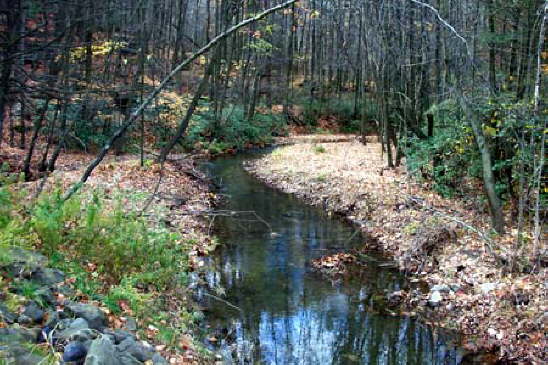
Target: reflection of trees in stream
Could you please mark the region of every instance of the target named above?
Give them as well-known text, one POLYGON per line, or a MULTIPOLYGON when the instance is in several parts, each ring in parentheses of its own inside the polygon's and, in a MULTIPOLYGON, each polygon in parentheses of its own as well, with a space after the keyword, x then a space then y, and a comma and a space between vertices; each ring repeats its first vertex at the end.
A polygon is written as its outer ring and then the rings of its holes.
POLYGON ((212 259, 212 272, 206 275, 210 287, 220 286, 226 289, 226 295, 223 299, 239 307, 241 312, 228 308, 226 304, 218 300, 210 300, 207 306, 210 312, 208 323, 219 330, 219 343, 226 339, 224 350, 237 349, 230 356, 239 363, 296 364, 328 364, 355 363, 404 364, 455 363, 455 359, 445 358, 444 347, 435 343, 429 330, 408 319, 381 316, 369 311, 372 295, 400 289, 404 282, 399 274, 371 266, 350 281, 334 284, 308 271, 307 266, 310 260, 326 254, 357 246, 363 238, 353 237, 354 229, 328 217, 318 209, 306 206, 290 196, 273 191, 246 174, 235 159, 216 161, 214 174, 223 179, 224 191, 229 197, 222 208, 237 211, 254 211, 268 223, 276 234, 272 235, 265 225, 239 217, 218 217, 214 223, 223 246, 218 255, 212 259))
MULTIPOLYGON (((240 306, 244 314, 231 318, 237 323, 234 327, 239 329, 235 335, 240 352, 236 358, 240 359, 249 358, 249 344, 253 344, 253 359, 273 364, 329 364, 333 363, 394 364, 457 364, 455 353, 433 339, 430 330, 409 319, 388 317, 372 313, 367 310, 368 299, 377 283, 368 283, 360 291, 356 286, 336 288, 331 287, 325 288, 318 278, 306 276, 302 286, 286 285, 282 288, 269 288, 259 289, 253 293, 249 290, 241 290, 241 286, 232 281, 238 288, 235 293, 229 288, 228 300, 240 306), (247 300, 251 296, 256 300, 247 300)), ((387 278, 384 274, 374 278, 380 282, 387 278)), ((216 308, 226 314, 226 309, 216 308)))

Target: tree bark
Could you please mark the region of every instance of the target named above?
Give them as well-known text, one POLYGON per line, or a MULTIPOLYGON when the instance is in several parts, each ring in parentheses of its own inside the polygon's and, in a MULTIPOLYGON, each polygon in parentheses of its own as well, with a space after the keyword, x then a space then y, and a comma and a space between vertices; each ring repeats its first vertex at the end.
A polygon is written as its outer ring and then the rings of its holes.
POLYGON ((504 218, 502 210, 502 204, 495 190, 495 180, 491 158, 491 153, 480 122, 470 109, 466 101, 463 96, 460 96, 460 103, 471 126, 481 157, 484 188, 488 201, 493 228, 495 229, 497 233, 502 234, 505 232, 504 218))

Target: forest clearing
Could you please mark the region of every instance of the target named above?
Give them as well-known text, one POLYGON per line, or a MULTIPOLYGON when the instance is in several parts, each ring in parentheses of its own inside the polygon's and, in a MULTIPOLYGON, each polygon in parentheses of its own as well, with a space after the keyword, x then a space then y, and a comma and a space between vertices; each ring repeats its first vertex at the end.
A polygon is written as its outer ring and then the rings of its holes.
POLYGON ((0 364, 105 364, 543 364, 547 362, 547 186, 545 168, 547 126, 546 83, 548 53, 545 46, 548 0, 263 0, 0 0, 0 364))

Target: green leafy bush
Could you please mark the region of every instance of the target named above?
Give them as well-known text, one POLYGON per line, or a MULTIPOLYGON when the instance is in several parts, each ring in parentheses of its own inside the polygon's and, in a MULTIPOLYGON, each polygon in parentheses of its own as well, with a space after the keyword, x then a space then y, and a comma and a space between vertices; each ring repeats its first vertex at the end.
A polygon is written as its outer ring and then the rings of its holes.
POLYGON ((432 181, 434 190, 446 197, 460 192, 461 182, 466 176, 481 177, 481 171, 480 158, 476 148, 472 148, 474 143, 472 131, 461 118, 457 104, 452 103, 444 103, 437 108, 439 124, 444 128, 438 128, 432 138, 422 140, 416 137, 404 138, 401 142, 403 146, 407 146, 406 151, 406 160, 408 170, 419 179, 432 181))
POLYGON ((230 149, 241 149, 250 144, 260 144, 269 143, 272 139, 273 135, 284 133, 285 125, 285 121, 282 115, 256 113, 251 119, 247 118, 243 107, 236 105, 231 105, 223 110, 219 118, 217 120, 214 114, 208 111, 195 116, 189 126, 185 140, 185 146, 190 149, 194 149, 198 146, 213 153, 220 153, 230 149))
MULTIPOLYGON (((419 178, 433 181, 435 190, 447 196, 460 192, 464 177, 482 178, 482 167, 480 157, 472 131, 459 105, 453 100, 447 100, 429 109, 428 113, 433 113, 437 122, 434 136, 428 139, 421 140, 415 137, 403 138, 401 145, 406 146, 406 158, 408 169, 419 178)), ((496 98, 477 98, 471 107, 475 116, 481 120, 484 134, 490 149, 493 169, 496 181, 495 188, 498 195, 506 200, 516 196, 517 190, 516 182, 521 169, 527 182, 533 181, 534 159, 539 153, 542 130, 542 123, 531 117, 530 105, 522 102, 517 103, 510 95, 501 95, 496 98)))
POLYGON ((115 284, 120 283, 124 278, 144 272, 151 273, 150 281, 159 286, 169 285, 176 273, 184 271, 184 263, 186 259, 185 245, 180 243, 181 237, 163 227, 150 227, 145 220, 132 211, 128 212, 123 207, 127 202, 127 198, 119 195, 112 206, 104 206, 100 193, 94 193, 89 201, 81 195, 62 204, 60 193, 56 193, 42 197, 32 209, 30 223, 42 244, 44 252, 50 256, 57 252, 65 252, 77 258, 83 263, 89 262, 97 265, 97 272, 115 284))

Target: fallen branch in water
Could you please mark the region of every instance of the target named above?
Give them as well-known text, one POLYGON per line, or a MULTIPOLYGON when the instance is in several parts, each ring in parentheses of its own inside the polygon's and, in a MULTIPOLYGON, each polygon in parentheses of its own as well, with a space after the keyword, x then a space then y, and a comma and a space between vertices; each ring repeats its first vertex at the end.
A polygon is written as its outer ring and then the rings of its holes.
POLYGON ((206 296, 221 302, 227 305, 227 306, 236 310, 243 314, 243 310, 242 309, 223 299, 208 293, 202 293, 202 295, 206 296))

